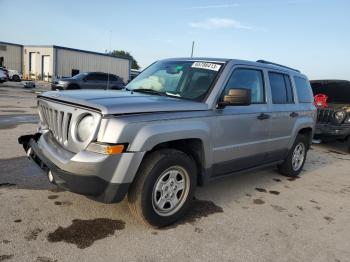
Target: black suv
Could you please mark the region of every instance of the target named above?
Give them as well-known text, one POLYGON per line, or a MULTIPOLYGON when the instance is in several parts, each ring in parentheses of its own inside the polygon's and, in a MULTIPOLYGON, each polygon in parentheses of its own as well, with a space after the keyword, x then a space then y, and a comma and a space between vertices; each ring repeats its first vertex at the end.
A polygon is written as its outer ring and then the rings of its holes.
POLYGON ((124 89, 125 84, 121 78, 113 74, 110 74, 98 72, 89 72, 87 73, 81 73, 74 76, 70 78, 65 78, 58 80, 54 81, 51 86, 52 90, 58 90, 81 89, 124 89))
POLYGON ((310 81, 313 91, 315 100, 315 104, 318 109, 317 118, 317 122, 315 136, 316 139, 320 139, 324 141, 337 140, 346 142, 350 154, 350 81, 342 80, 316 80, 310 81))

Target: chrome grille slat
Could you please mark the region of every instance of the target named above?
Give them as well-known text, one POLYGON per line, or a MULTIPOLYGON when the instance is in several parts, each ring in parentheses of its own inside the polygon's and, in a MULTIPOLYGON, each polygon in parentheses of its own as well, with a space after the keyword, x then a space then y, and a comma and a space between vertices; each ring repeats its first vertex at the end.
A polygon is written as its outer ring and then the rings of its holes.
POLYGON ((328 123, 333 122, 333 120, 334 110, 325 108, 319 108, 317 111, 317 122, 324 123, 328 123))
POLYGON ((71 152, 78 152, 83 149, 87 147, 91 140, 81 141, 78 140, 75 133, 73 133, 74 129, 72 127, 76 126, 80 119, 82 115, 88 114, 93 116, 95 120, 95 124, 93 134, 96 137, 101 117, 100 113, 93 111, 88 110, 81 108, 54 102, 44 99, 39 99, 38 104, 39 102, 38 109, 40 112, 43 133, 49 132, 54 139, 63 147, 71 152))

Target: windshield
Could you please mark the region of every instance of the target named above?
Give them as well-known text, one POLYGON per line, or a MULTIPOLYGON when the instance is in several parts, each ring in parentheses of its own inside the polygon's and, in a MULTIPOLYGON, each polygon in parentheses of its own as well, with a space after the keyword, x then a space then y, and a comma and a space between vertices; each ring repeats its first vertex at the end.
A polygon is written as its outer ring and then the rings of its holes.
POLYGON ((160 94, 198 101, 202 101, 208 92, 215 79, 223 67, 223 63, 213 62, 175 61, 161 61, 152 65, 145 70, 126 86, 127 90, 132 90, 136 92, 146 92, 150 94, 160 94))
POLYGON ((88 74, 86 73, 80 73, 72 77, 72 79, 76 79, 79 80, 83 78, 88 74))
POLYGON ((314 81, 316 82, 311 82, 311 84, 314 95, 322 94, 327 95, 328 99, 326 100, 330 103, 333 103, 350 104, 350 82, 346 81, 330 81, 318 82, 314 81))

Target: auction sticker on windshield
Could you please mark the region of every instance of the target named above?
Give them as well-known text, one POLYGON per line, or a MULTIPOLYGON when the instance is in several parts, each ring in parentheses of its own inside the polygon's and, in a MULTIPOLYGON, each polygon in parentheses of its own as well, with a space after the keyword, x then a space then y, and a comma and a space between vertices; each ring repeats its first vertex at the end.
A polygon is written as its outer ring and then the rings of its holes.
POLYGON ((221 65, 213 63, 205 62, 194 62, 191 67, 194 68, 206 69, 215 71, 219 71, 219 70, 221 66, 221 65))

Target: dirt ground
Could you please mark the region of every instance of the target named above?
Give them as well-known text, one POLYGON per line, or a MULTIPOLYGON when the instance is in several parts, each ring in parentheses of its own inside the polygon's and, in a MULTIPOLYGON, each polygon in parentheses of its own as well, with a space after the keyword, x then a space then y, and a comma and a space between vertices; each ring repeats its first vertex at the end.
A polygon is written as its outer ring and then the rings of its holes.
POLYGON ((327 261, 341 262, 350 261, 350 157, 342 144, 313 145, 300 179, 291 179, 279 175, 275 169, 271 168, 219 180, 196 191, 196 199, 187 217, 174 226, 160 230, 146 228, 135 220, 130 213, 126 201, 116 204, 103 204, 92 201, 83 196, 60 190, 49 184, 42 172, 34 163, 27 159, 21 146, 17 144, 17 138, 21 135, 35 132, 37 119, 36 110, 35 93, 23 89, 17 84, 0 84, 0 261, 50 262, 73 261, 267 261, 327 261))

